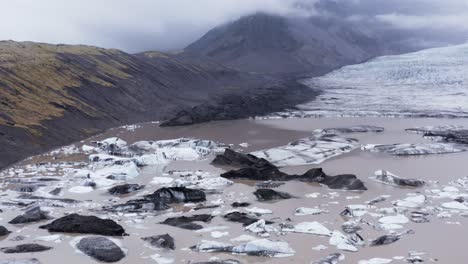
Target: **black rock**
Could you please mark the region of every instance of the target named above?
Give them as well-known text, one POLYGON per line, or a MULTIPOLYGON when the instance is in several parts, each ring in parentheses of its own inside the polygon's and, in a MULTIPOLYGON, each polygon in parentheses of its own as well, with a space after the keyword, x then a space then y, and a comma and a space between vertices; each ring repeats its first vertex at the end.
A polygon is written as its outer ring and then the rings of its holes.
POLYGON ((431 215, 430 213, 426 212, 417 211, 413 211, 412 213, 411 211, 411 221, 417 223, 425 223, 430 222, 429 218, 431 215))
POLYGON ((329 176, 325 174, 321 168, 315 168, 306 172, 303 176, 307 180, 305 181, 314 182, 326 185, 331 189, 355 190, 359 190, 363 191, 367 189, 362 181, 358 179, 355 175, 349 174, 340 175, 334 176, 329 176))
POLYGON ((202 202, 206 201, 206 195, 202 190, 192 189, 184 187, 169 187, 167 188, 162 188, 156 191, 152 194, 144 196, 145 199, 162 201, 168 203, 168 204, 173 203, 193 203, 202 202))
POLYGON ((324 132, 329 133, 361 133, 372 132, 376 133, 383 132, 385 128, 376 126, 368 125, 357 125, 355 126, 348 127, 330 128, 324 129, 324 132))
POLYGON ((15 191, 20 192, 31 193, 37 190, 39 186, 37 185, 23 185, 25 186, 21 186, 14 188, 15 191))
POLYGON ((365 202, 369 205, 375 205, 375 204, 383 202, 387 200, 386 197, 380 196, 381 197, 377 197, 367 202, 365 202))
POLYGON ((63 189, 59 187, 57 188, 56 188, 50 191, 49 194, 53 195, 55 196, 60 194, 62 190, 63 189))
POLYGON ((164 224, 189 230, 198 230, 203 228, 204 227, 200 225, 192 222, 209 222, 213 217, 213 216, 206 214, 199 214, 201 215, 185 216, 169 218, 159 224, 164 224))
POLYGON ((4 226, 0 226, 0 237, 8 235, 12 232, 10 231, 6 228, 4 226))
POLYGON ((8 223, 13 224, 23 224, 37 222, 49 219, 48 212, 42 211, 40 207, 36 206, 24 212, 23 214, 16 217, 8 223))
POLYGON ((371 241, 370 245, 373 246, 385 245, 393 243, 398 241, 402 237, 399 235, 383 235, 372 241, 371 241))
POLYGON ((213 162, 214 164, 221 165, 229 165, 239 167, 241 168, 237 170, 232 170, 222 174, 220 176, 229 179, 242 179, 260 181, 287 181, 296 180, 300 181, 318 183, 326 185, 332 189, 357 190, 367 190, 363 182, 358 179, 355 175, 347 174, 343 175, 331 176, 326 175, 321 168, 315 168, 308 171, 302 175, 290 175, 280 171, 279 168, 268 161, 264 159, 256 157, 250 154, 242 154, 226 148, 224 154, 217 156, 213 162))
POLYGON ((288 81, 274 81, 269 85, 248 90, 227 92, 224 94, 215 98, 209 102, 188 109, 184 109, 176 113, 173 117, 166 121, 161 123, 161 127, 189 125, 218 120, 230 120, 265 115, 269 113, 283 111, 301 103, 309 101, 315 98, 317 91, 295 81, 290 80, 288 81))
POLYGON ((87 237, 82 239, 78 242, 77 247, 78 249, 87 255, 99 261, 110 263, 111 262, 116 262, 124 258, 125 255, 121 248, 112 241, 107 238, 103 237, 87 237))
POLYGON ((259 182, 255 184, 255 187, 260 188, 277 188, 285 184, 285 182, 271 181, 265 181, 263 182, 259 182))
POLYGON ((31 244, 33 243, 29 244, 23 244, 15 246, 10 247, 6 247, 0 248, 0 251, 7 254, 14 253, 24 253, 41 252, 46 251, 52 249, 52 247, 49 247, 37 244, 31 244))
POLYGON ((206 201, 206 194, 202 190, 192 189, 184 187, 167 187, 156 190, 153 194, 146 195, 141 199, 132 200, 128 201, 124 204, 115 205, 110 208, 110 210, 119 211, 125 211, 127 212, 138 211, 164 210, 169 208, 168 204, 175 203, 194 203, 206 201))
POLYGON ((375 179, 381 182, 389 184, 394 185, 405 187, 421 187, 425 185, 425 183, 423 180, 415 179, 409 179, 401 178, 397 176, 391 174, 386 171, 382 170, 380 174, 376 175, 375 179))
POLYGON ((76 214, 71 214, 58 219, 46 225, 40 226, 41 229, 46 229, 50 232, 78 233, 87 234, 93 234, 111 236, 121 236, 125 235, 125 231, 122 227, 112 220, 108 219, 102 219, 95 216, 84 216, 76 214))
POLYGON ((333 253, 323 258, 318 261, 311 263, 314 264, 338 264, 342 259, 343 261, 344 257, 341 253, 333 253))
POLYGON ((281 192, 270 189, 259 189, 255 191, 254 194, 260 202, 261 201, 265 201, 280 200, 293 198, 293 196, 285 192, 281 192))
POLYGON ((36 180, 40 182, 49 182, 60 181, 60 179, 58 178, 37 178, 36 180))
POLYGON ((208 205, 204 206, 198 206, 193 208, 193 210, 198 211, 196 210, 211 209, 218 208, 221 206, 217 205, 208 205))
POLYGON ((165 210, 170 208, 168 204, 163 201, 156 201, 148 199, 138 199, 134 200, 130 200, 125 203, 126 204, 121 204, 115 205, 110 208, 107 208, 112 211, 125 212, 131 212, 150 211, 157 210, 155 211, 165 210))
POLYGON ((242 207, 246 207, 250 206, 250 203, 246 202, 235 202, 230 205, 235 208, 242 207))
POLYGON ((121 195, 128 194, 134 192, 135 192, 144 188, 144 185, 132 184, 125 184, 121 185, 115 186, 109 189, 108 192, 113 195, 121 195))
POLYGON ((158 248, 170 249, 174 250, 175 248, 174 238, 172 237, 168 234, 163 234, 165 235, 162 235, 147 237, 141 239, 147 242, 152 246, 158 248))
MULTIPOLYGON (((242 226, 247 226, 258 221, 260 219, 247 215, 249 214, 238 212, 233 212, 226 214, 224 217, 227 221, 234 222, 242 223, 244 225, 242 226)), ((274 222, 268 221, 266 221, 267 224, 271 224, 274 222)))
POLYGON ((264 159, 261 159, 253 155, 249 154, 245 154, 238 152, 235 151, 229 148, 227 148, 223 154, 217 155, 213 161, 212 160, 212 164, 217 165, 226 166, 241 167, 239 168, 246 167, 254 166, 257 164, 261 162, 270 163, 264 159))

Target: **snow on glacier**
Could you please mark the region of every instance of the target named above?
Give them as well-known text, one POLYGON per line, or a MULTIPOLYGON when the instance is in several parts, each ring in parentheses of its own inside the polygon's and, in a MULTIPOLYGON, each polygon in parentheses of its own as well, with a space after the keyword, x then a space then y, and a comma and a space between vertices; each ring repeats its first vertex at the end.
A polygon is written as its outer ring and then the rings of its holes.
POLYGON ((311 87, 323 90, 316 100, 299 106, 299 110, 286 113, 279 113, 279 115, 300 116, 393 116, 400 117, 409 116, 416 117, 420 116, 443 117, 468 117, 468 43, 462 45, 430 49, 402 55, 382 56, 361 64, 347 66, 321 77, 308 79, 304 82, 311 87))

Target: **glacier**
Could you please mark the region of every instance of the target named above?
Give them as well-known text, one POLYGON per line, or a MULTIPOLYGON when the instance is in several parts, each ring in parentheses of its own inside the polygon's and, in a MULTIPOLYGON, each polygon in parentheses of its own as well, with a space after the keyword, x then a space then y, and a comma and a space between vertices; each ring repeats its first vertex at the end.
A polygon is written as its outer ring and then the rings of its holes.
POLYGON ((429 49, 401 55, 382 56, 361 64, 346 66, 323 76, 304 80, 304 83, 312 88, 322 90, 321 94, 314 101, 298 106, 298 109, 274 114, 269 117, 305 117, 338 116, 350 117, 358 116, 401 117, 468 117, 468 54, 468 43, 461 45, 429 49))

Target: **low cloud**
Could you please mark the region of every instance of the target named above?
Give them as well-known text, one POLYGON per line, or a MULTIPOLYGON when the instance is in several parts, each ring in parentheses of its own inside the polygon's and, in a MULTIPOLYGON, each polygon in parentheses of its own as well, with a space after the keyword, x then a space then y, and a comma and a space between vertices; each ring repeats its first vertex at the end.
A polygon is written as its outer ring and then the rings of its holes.
POLYGON ((190 42, 195 40, 210 29, 218 25, 245 15, 260 11, 283 15, 303 15, 309 12, 296 5, 296 0, 173 0, 41 0, 0 0, 1 7, 0 14, 0 39, 11 39, 21 41, 33 41, 57 43, 86 44, 123 49, 134 52, 151 49, 169 50, 182 48, 190 42))
POLYGON ((433 29, 462 30, 468 30, 468 13, 464 14, 448 15, 438 15, 420 16, 399 14, 393 13, 394 14, 377 15, 376 18, 379 21, 383 22, 388 23, 395 27, 409 30, 428 29, 433 29))
POLYGON ((371 20, 396 28, 429 30, 433 29, 457 32, 462 28, 467 30, 468 12, 468 0, 462 0, 259 0, 90 0, 0 0, 0 39, 11 39, 19 41, 32 41, 53 43, 84 44, 123 49, 130 52, 149 50, 173 50, 180 49, 200 37, 210 29, 216 26, 256 12, 265 12, 282 15, 295 16, 326 15, 334 14, 352 21, 371 20))

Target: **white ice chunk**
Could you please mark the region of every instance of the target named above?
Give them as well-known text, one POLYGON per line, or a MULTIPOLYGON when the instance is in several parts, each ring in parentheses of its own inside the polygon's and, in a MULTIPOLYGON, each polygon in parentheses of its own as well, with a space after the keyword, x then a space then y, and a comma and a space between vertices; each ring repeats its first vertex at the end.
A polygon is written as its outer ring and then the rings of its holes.
POLYGON ((253 208, 245 208, 246 211, 253 213, 262 215, 267 214, 271 214, 274 212, 268 209, 266 209, 255 207, 251 207, 253 208))
POLYGON ((409 219, 404 215, 398 214, 400 215, 390 216, 386 216, 379 219, 379 222, 383 224, 404 224, 409 222, 409 219))
POLYGON ((457 202, 458 201, 454 201, 450 202, 442 203, 442 207, 449 209, 464 210, 468 210, 468 206, 463 203, 457 202))
POLYGON ((294 166, 312 164, 319 164, 328 159, 335 156, 352 151, 358 147, 356 140, 346 138, 342 138, 333 134, 329 134, 315 133, 315 135, 308 138, 302 139, 292 142, 285 146, 260 151, 252 152, 251 154, 260 158, 263 158, 278 166, 294 166))
POLYGON ((378 258, 371 258, 373 259, 365 260, 361 260, 357 263, 360 264, 386 264, 392 262, 392 259, 378 258))
POLYGON ((283 226, 282 231, 288 232, 303 233, 319 235, 324 236, 331 236, 331 231, 323 225, 316 221, 312 221, 314 222, 305 222, 299 223, 291 227, 292 226, 283 226))
POLYGON ((258 240, 250 241, 244 244, 234 247, 233 250, 234 253, 243 254, 264 255, 274 257, 287 257, 294 256, 295 252, 286 241, 274 241, 267 239, 260 239, 258 240))
POLYGON ((358 251, 357 247, 354 244, 347 236, 342 233, 338 231, 333 231, 331 236, 329 240, 330 245, 336 246, 338 249, 348 251, 354 252, 358 251))
POLYGON ((321 209, 317 208, 313 208, 299 207, 300 208, 296 208, 294 214, 297 216, 314 215, 316 215, 324 213, 325 211, 321 209))

